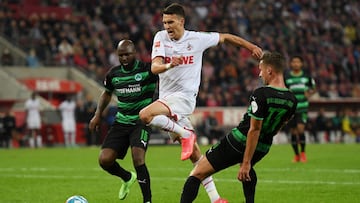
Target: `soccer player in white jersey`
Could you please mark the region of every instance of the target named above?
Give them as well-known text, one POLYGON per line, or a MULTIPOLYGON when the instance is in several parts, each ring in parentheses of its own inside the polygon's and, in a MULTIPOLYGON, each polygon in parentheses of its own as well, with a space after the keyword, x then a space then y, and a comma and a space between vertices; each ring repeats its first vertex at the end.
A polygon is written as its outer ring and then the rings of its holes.
POLYGON ((27 129, 29 138, 29 146, 32 148, 37 147, 35 148, 43 146, 42 145, 42 138, 40 134, 41 122, 40 108, 41 108, 39 99, 37 97, 37 93, 34 92, 31 94, 31 98, 27 99, 25 103, 27 129))
MULTIPOLYGON (((244 47, 250 51, 254 57, 261 58, 262 54, 262 49, 240 37, 231 34, 212 32, 208 33, 185 30, 185 10, 180 4, 174 3, 163 9, 163 24, 165 29, 156 33, 153 41, 152 54, 152 72, 159 75, 159 99, 143 109, 140 113, 140 118, 145 123, 169 131, 173 139, 180 141, 182 147, 181 160, 190 159, 195 165, 201 157, 201 153, 199 147, 196 143, 196 136, 190 122, 189 117, 194 111, 196 104, 196 98, 199 88, 203 53, 207 48, 218 45, 220 43, 226 43, 240 47, 244 47)), ((202 182, 206 189, 212 202, 226 202, 226 200, 222 200, 217 192, 211 176, 202 182)))
POLYGON ((62 102, 58 107, 61 112, 62 122, 62 130, 63 130, 65 146, 68 147, 72 147, 76 146, 76 125, 75 112, 76 104, 74 100, 72 100, 71 96, 68 96, 67 99, 62 102))

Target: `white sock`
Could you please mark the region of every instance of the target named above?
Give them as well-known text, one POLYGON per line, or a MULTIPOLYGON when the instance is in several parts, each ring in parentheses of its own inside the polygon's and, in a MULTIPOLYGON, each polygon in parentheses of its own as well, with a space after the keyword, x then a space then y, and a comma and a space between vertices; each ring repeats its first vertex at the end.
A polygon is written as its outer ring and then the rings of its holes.
POLYGON ((180 137, 186 138, 190 137, 191 133, 190 131, 186 130, 182 127, 164 115, 156 115, 149 124, 156 127, 160 128, 164 130, 176 133, 180 135, 182 136, 180 137))
MULTIPOLYGON (((220 195, 218 193, 214 182, 212 176, 209 176, 202 181, 202 185, 203 185, 211 201, 211 203, 213 203, 220 198, 220 195)), ((193 164, 196 165, 203 156, 203 155, 193 164)))
POLYGON ((31 138, 28 139, 30 140, 28 140, 30 148, 34 148, 35 146, 35 140, 32 136, 31 138))
POLYGON ((41 135, 39 135, 36 137, 37 147, 40 147, 41 149, 42 145, 42 139, 41 135))
POLYGON ((211 203, 213 203, 220 198, 220 195, 218 193, 214 182, 212 176, 210 176, 206 178, 202 181, 202 184, 204 187, 211 201, 211 203))

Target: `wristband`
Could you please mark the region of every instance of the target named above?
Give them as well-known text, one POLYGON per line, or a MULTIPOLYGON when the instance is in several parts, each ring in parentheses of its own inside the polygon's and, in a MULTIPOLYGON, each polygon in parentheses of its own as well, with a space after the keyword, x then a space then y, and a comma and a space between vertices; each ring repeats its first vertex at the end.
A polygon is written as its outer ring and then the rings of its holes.
POLYGON ((167 70, 171 68, 171 63, 167 63, 166 65, 165 63, 165 69, 167 70))

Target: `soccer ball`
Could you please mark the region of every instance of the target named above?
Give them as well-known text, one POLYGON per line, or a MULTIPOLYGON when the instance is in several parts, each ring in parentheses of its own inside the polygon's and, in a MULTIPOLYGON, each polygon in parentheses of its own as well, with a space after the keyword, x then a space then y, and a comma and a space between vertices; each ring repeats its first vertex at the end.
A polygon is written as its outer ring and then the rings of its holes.
POLYGON ((82 196, 78 195, 74 195, 74 196, 69 197, 66 201, 65 203, 88 203, 88 201, 82 196))

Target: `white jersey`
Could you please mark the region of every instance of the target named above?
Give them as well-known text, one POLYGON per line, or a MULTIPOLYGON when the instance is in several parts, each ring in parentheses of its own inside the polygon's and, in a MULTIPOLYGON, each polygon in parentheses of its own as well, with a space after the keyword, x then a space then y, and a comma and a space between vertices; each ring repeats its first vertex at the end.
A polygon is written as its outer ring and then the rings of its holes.
POLYGON ((76 104, 74 101, 70 101, 64 100, 59 106, 60 112, 61 110, 62 122, 62 126, 64 131, 67 132, 74 132, 76 128, 75 112, 76 104))
POLYGON ((26 120, 28 128, 31 129, 40 129, 41 125, 40 106, 40 101, 37 99, 28 99, 25 103, 25 108, 27 111, 27 116, 26 120))
POLYGON ((170 63, 172 57, 177 57, 182 56, 182 64, 159 74, 159 98, 163 98, 175 92, 181 92, 186 94, 197 95, 200 83, 203 53, 208 47, 216 46, 219 42, 220 37, 219 33, 211 32, 198 32, 185 30, 184 34, 181 39, 176 41, 169 38, 166 29, 161 31, 157 32, 154 38, 152 50, 152 59, 159 56, 163 57, 165 63, 170 63))

